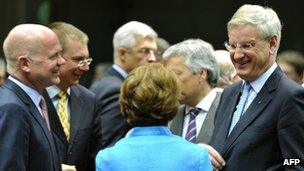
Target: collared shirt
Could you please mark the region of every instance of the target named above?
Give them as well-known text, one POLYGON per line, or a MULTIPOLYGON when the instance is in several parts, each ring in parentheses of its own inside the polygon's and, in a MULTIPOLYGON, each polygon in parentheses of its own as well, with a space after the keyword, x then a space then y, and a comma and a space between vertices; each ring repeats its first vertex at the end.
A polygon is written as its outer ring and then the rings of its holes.
MULTIPOLYGON (((197 114, 196 121, 196 133, 197 137, 198 135, 208 112, 215 98, 218 91, 218 89, 213 89, 195 106, 197 107, 201 109, 202 109, 198 115, 197 114)), ((190 117, 189 115, 185 115, 184 120, 183 128, 183 132, 182 136, 185 138, 187 132, 188 124, 190 117)), ((187 114, 192 108, 188 106, 187 107, 186 105, 185 114, 187 114)))
POLYGON ((34 103, 36 107, 39 111, 42 116, 43 116, 41 109, 39 104, 41 100, 41 94, 36 90, 28 86, 11 76, 9 76, 8 79, 12 81, 18 85, 22 90, 26 92, 26 93, 31 99, 34 103))
MULTIPOLYGON (((46 89, 52 101, 54 106, 55 106, 57 112, 58 110, 58 104, 59 100, 58 93, 61 91, 57 86, 53 85, 54 86, 47 87, 46 89)), ((68 97, 68 99, 66 103, 68 115, 70 118, 70 101, 68 97)), ((70 91, 71 91, 69 87, 66 92, 67 92, 68 96, 69 97, 70 95, 70 91)))
POLYGON ((125 137, 127 138, 130 137, 140 136, 157 135, 166 135, 171 136, 173 135, 169 129, 165 126, 149 126, 147 127, 135 127, 128 131, 125 137))
POLYGON ((115 70, 121 74, 122 77, 123 75, 123 78, 126 78, 128 74, 126 71, 119 66, 115 64, 114 63, 112 67, 115 69, 115 70))
MULTIPOLYGON (((268 79, 274 71, 276 69, 277 65, 275 62, 268 70, 261 75, 255 80, 251 82, 250 83, 250 84, 252 88, 249 93, 248 101, 247 102, 244 108, 244 112, 248 108, 253 101, 264 85, 268 79)), ((243 81, 242 89, 243 91, 243 88, 245 81, 243 81)))

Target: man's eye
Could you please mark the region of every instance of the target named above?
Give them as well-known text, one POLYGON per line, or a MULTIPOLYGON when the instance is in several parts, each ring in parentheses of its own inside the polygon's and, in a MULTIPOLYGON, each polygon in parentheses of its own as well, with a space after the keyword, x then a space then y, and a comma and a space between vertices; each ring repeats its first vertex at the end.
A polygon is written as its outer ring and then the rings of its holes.
POLYGON ((253 44, 251 43, 246 44, 242 45, 242 48, 245 49, 249 49, 253 47, 253 44))

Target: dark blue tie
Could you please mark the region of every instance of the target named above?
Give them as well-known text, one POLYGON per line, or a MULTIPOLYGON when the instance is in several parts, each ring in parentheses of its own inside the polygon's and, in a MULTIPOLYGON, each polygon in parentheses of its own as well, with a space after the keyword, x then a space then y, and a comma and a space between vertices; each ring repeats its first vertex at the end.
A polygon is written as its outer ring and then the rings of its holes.
POLYGON ((195 108, 191 109, 188 113, 190 115, 190 119, 189 119, 187 131, 185 139, 189 141, 190 142, 191 142, 195 143, 196 141, 196 120, 195 122, 196 117, 199 113, 202 110, 199 108, 195 108))

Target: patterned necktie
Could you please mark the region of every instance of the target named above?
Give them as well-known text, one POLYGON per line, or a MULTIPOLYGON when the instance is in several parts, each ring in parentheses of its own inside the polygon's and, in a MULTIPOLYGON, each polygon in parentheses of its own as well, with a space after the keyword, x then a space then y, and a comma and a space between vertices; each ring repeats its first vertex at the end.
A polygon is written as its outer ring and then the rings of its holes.
POLYGON ((68 98, 67 97, 67 93, 62 91, 61 90, 58 94, 59 99, 58 106, 58 112, 57 112, 62 126, 67 139, 68 141, 70 137, 70 121, 68 115, 67 106, 67 102, 68 98))
POLYGON ((41 112, 43 116, 44 121, 45 121, 48 128, 50 131, 50 126, 48 114, 47 107, 46 103, 43 97, 41 95, 41 100, 39 104, 40 108, 41 108, 41 112))
POLYGON ((239 120, 242 115, 245 111, 244 108, 248 100, 250 89, 251 91, 251 87, 249 83, 245 82, 244 86, 243 87, 242 94, 240 98, 239 102, 236 108, 237 108, 235 112, 234 113, 230 127, 228 135, 229 136, 231 132, 239 120))
POLYGON ((196 141, 196 120, 195 120, 197 115, 198 115, 201 110, 200 108, 195 108, 191 109, 188 113, 190 115, 190 119, 189 119, 187 131, 185 139, 190 142, 191 142, 195 143, 196 141))

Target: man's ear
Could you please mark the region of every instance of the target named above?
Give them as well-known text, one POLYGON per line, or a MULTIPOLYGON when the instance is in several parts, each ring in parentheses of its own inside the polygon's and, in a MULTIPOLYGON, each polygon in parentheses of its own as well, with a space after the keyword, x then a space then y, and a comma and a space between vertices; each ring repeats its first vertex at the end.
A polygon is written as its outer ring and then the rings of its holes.
POLYGON ((208 71, 205 69, 201 69, 200 73, 199 71, 200 78, 200 82, 204 81, 202 80, 207 80, 208 75, 208 71))
POLYGON ((126 57, 127 52, 127 48, 123 47, 120 47, 118 50, 119 58, 122 63, 125 63, 127 59, 126 60, 127 55, 126 57))
POLYGON ((269 39, 270 49, 269 53, 272 55, 274 54, 276 49, 278 45, 278 41, 277 38, 278 40, 277 36, 273 36, 269 39))
POLYGON ((29 61, 28 57, 24 56, 20 56, 18 59, 18 64, 20 69, 27 73, 30 72, 29 61))

